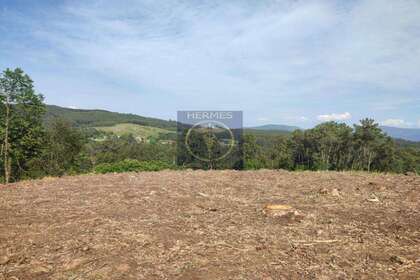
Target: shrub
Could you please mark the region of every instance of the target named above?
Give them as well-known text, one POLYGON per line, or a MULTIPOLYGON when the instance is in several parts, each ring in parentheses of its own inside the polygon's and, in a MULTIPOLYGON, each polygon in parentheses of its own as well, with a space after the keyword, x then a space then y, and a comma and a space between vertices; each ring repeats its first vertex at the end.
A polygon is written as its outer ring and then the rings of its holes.
POLYGON ((95 167, 95 173, 101 173, 99 174, 110 173, 132 172, 145 171, 157 171, 167 169, 172 169, 175 167, 167 162, 159 161, 142 161, 127 159, 116 163, 108 163, 100 164, 95 167))
POLYGON ((244 168, 247 170, 256 170, 260 169, 265 168, 264 163, 261 161, 257 159, 248 159, 250 160, 245 160, 244 168))

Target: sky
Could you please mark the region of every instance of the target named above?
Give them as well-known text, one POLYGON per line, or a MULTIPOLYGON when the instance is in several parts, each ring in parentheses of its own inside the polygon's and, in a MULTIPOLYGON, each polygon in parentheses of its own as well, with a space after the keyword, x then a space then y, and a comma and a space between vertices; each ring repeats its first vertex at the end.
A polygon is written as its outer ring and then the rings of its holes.
POLYGON ((97 108, 174 120, 178 110, 243 110, 245 125, 286 124, 307 128, 325 121, 335 120, 353 124, 366 117, 372 117, 381 124, 400 127, 420 127, 420 0, 304 0, 211 0, 126 0, 120 1, 0 0, 0 69, 21 67, 34 80, 36 90, 44 95, 47 103, 73 108, 97 108))

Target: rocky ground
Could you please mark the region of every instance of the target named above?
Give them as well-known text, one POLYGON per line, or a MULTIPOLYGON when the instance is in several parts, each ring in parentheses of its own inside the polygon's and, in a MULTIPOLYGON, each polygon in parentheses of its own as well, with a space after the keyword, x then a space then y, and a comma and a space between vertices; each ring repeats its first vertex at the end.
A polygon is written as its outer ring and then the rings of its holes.
POLYGON ((420 177, 414 176, 356 173, 264 171, 164 171, 162 172, 91 175, 27 181, 0 187, 0 279, 226 279, 420 279, 420 177))

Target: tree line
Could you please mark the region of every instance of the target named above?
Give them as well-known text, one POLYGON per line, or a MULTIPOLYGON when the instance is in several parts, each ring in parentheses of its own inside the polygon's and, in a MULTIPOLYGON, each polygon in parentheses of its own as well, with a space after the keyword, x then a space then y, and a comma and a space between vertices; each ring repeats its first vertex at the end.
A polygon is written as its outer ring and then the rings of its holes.
POLYGON ((414 145, 400 145, 380 129, 378 124, 372 119, 364 119, 352 127, 343 123, 327 122, 305 131, 297 130, 287 136, 267 137, 261 137, 250 135, 245 135, 244 154, 246 167, 250 169, 263 168, 279 168, 291 170, 353 170, 402 173, 407 172, 419 173, 420 169, 420 150, 414 145))
MULTIPOLYGON (((96 171, 100 173, 129 170, 157 170, 165 168, 181 168, 177 165, 177 148, 175 143, 163 144, 157 141, 139 143, 132 135, 120 136, 100 132, 92 128, 76 127, 72 123, 60 118, 49 119, 47 123, 43 122, 45 107, 43 96, 36 93, 31 78, 18 68, 13 70, 7 68, 0 76, 0 130, 1 152, 0 165, 2 170, 0 180, 5 183, 24 179, 85 173, 96 171)), ((396 142, 384 133, 372 119, 365 119, 353 127, 344 124, 333 122, 324 123, 305 131, 297 130, 288 135, 254 134, 246 132, 241 142, 241 152, 244 156, 241 168, 250 169, 266 168, 296 170, 358 170, 388 172, 420 172, 420 147, 407 142, 396 142)), ((213 164, 203 168, 226 168, 222 165, 213 164)))

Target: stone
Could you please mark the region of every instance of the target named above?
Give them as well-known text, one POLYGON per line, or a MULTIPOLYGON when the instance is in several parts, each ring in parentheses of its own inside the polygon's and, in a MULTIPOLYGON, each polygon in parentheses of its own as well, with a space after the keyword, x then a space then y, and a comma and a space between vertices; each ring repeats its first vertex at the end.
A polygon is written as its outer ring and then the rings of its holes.
POLYGON ((280 204, 270 204, 265 206, 263 211, 266 216, 274 218, 285 218, 286 220, 295 221, 300 221, 302 220, 304 216, 298 211, 291 206, 290 205, 280 204))
POLYGON ((333 189, 331 192, 331 195, 335 197, 340 197, 341 196, 339 191, 337 189, 333 189))
POLYGON ((325 194, 323 195, 328 194, 328 189, 324 187, 325 188, 320 189, 319 192, 321 194, 325 194))
POLYGON ((121 272, 128 272, 130 269, 130 265, 126 264, 122 264, 118 265, 116 269, 121 272))
POLYGON ((64 266, 64 268, 66 271, 73 270, 79 267, 85 263, 87 262, 87 260, 82 258, 77 258, 79 259, 75 259, 71 261, 71 262, 64 266))
POLYGON ((50 268, 45 266, 39 265, 40 266, 35 266, 32 271, 34 272, 32 273, 39 274, 46 273, 50 272, 50 268))
POLYGON ((393 262, 397 263, 401 265, 407 262, 408 261, 404 258, 396 255, 393 256, 392 257, 391 255, 390 260, 393 262))
POLYGON ((11 259, 7 256, 1 256, 0 259, 0 265, 4 265, 8 263, 10 260, 11 259))
POLYGON ((374 195, 371 196, 371 197, 367 199, 367 201, 372 202, 380 202, 380 200, 374 195))

